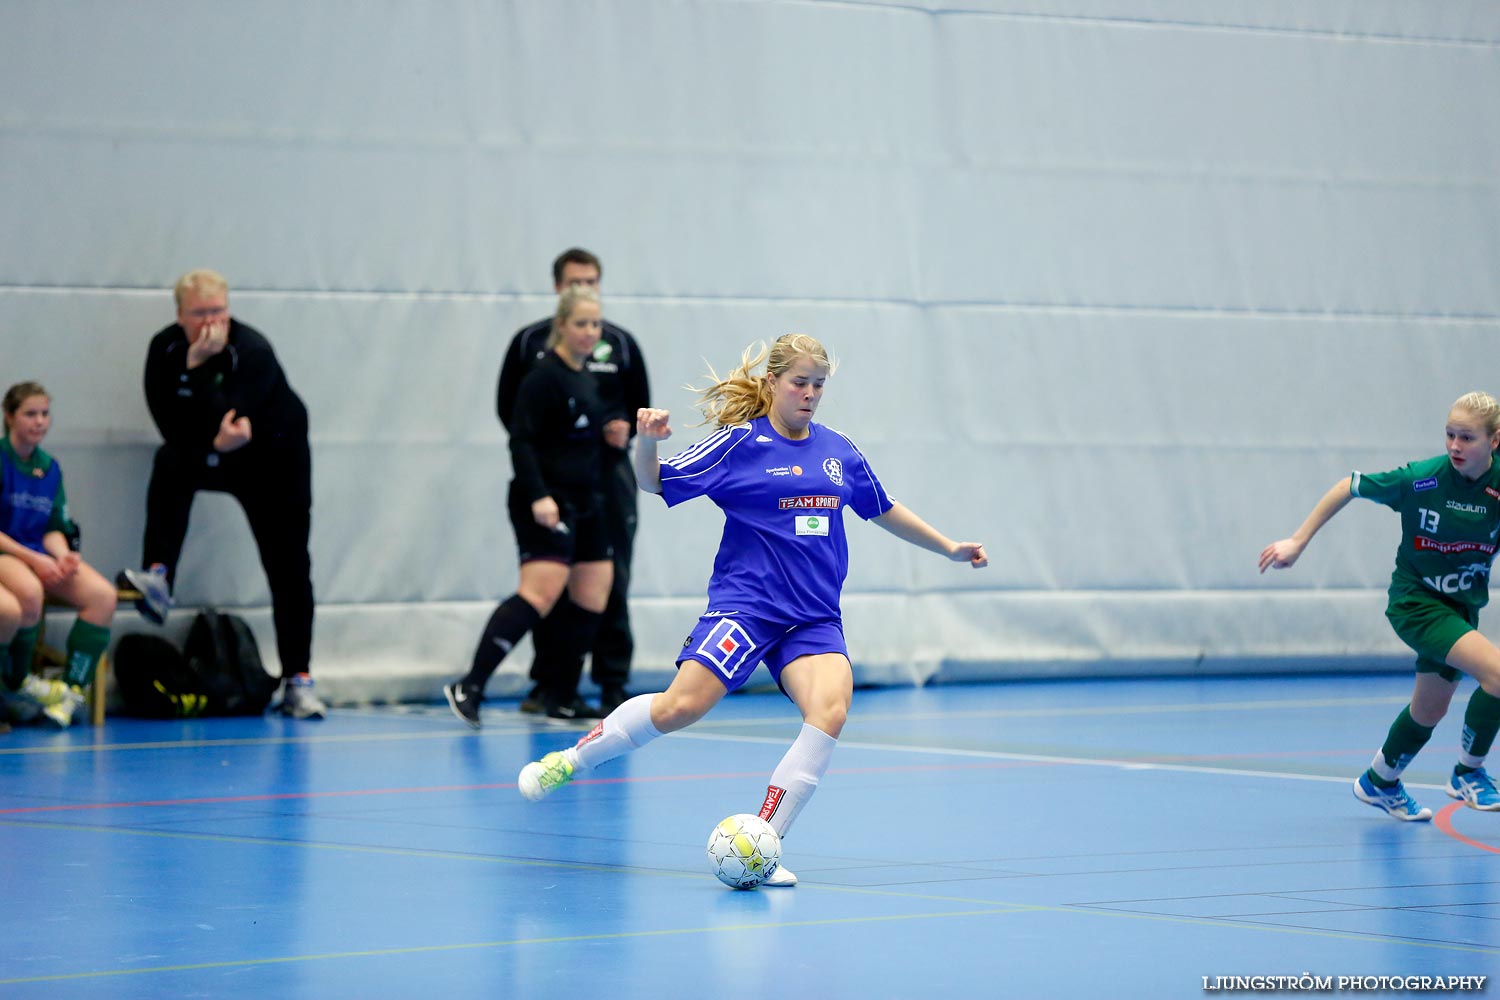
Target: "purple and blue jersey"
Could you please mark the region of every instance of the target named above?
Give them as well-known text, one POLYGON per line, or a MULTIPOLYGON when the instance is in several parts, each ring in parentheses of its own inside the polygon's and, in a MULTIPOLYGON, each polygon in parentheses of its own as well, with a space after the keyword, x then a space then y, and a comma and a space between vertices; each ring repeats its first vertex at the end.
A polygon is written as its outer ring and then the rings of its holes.
POLYGON ((35 448, 28 459, 20 459, 6 435, 0 435, 0 531, 16 542, 38 553, 47 554, 42 539, 50 531, 67 532, 72 527, 67 515, 67 502, 60 466, 51 456, 40 448, 35 448))
POLYGON ((725 526, 708 588, 708 613, 744 613, 768 619, 794 623, 841 617, 839 596, 848 571, 848 550, 842 514, 847 507, 864 520, 884 514, 894 503, 855 444, 837 431, 813 422, 805 439, 786 440, 763 415, 748 423, 722 427, 680 453, 660 462, 662 495, 669 507, 702 495, 724 510, 725 526))

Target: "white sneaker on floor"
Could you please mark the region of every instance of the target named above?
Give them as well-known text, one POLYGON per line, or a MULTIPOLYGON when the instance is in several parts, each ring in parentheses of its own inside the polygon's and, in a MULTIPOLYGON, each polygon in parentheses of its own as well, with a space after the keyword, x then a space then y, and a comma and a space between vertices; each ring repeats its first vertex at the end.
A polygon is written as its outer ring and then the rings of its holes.
POLYGON ((60 704, 68 699, 68 685, 61 680, 45 678, 34 674, 27 674, 17 694, 24 696, 41 706, 51 706, 60 704))
POLYGON ((326 706, 316 694, 312 677, 305 673, 298 673, 284 682, 283 698, 280 709, 281 713, 296 719, 323 719, 327 711, 326 706))
POLYGON ((61 682, 53 682, 62 684, 63 698, 41 708, 41 719, 47 724, 59 729, 65 729, 72 725, 77 719, 86 717, 87 713, 85 707, 86 699, 81 689, 67 685, 61 682))
POLYGON ((765 887, 791 887, 796 885, 798 880, 796 875, 783 865, 778 865, 775 871, 761 885, 765 887))

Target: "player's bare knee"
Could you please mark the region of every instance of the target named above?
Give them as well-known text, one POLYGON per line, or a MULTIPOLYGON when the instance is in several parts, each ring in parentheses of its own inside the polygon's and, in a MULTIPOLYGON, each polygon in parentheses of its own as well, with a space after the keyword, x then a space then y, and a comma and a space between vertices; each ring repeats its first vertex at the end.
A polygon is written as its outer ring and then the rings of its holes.
POLYGON ((517 589, 517 595, 531 606, 537 613, 539 617, 544 618, 552 611, 561 595, 560 589, 557 593, 550 593, 533 588, 523 586, 517 589))
POLYGON ((118 600, 117 593, 113 587, 105 586, 92 591, 88 596, 85 611, 89 619, 104 622, 110 621, 117 607, 118 600))
POLYGON ((1496 697, 1500 697, 1500 651, 1492 647, 1481 650, 1483 655, 1472 658, 1461 667, 1473 677, 1486 692, 1496 697))
POLYGON ((820 705, 808 714, 804 721, 830 736, 836 738, 840 735, 848 716, 848 704, 841 701, 834 701, 820 705))
POLYGON ((689 694, 669 690, 657 695, 651 704, 651 717, 653 725, 663 733, 676 731, 694 723, 703 717, 711 706, 702 699, 689 694))
POLYGON ((19 606, 20 627, 28 627, 37 625, 41 618, 44 600, 44 594, 39 582, 33 587, 24 585, 19 585, 12 590, 19 606))
POLYGON ((1421 726, 1434 727, 1445 717, 1448 705, 1446 701, 1440 704, 1413 698, 1409 710, 1412 720, 1421 726))
POLYGON ((1483 669, 1474 671, 1473 675, 1481 688, 1493 697, 1500 698, 1500 670, 1483 669))

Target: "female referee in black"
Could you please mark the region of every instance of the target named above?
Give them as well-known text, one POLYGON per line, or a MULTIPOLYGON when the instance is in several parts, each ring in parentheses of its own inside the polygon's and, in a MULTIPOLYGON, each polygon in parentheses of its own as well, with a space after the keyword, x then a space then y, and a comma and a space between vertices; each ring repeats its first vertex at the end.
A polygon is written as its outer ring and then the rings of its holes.
MULTIPOLYGON (((569 659, 577 664, 589 649, 608 600, 613 578, 612 552, 601 514, 600 478, 604 457, 603 427, 605 411, 594 378, 584 365, 602 335, 602 309, 596 290, 574 285, 560 295, 546 354, 520 383, 509 443, 514 470, 507 503, 519 546, 520 580, 517 591, 499 605, 486 626, 467 676, 443 687, 450 708, 471 727, 479 728, 483 688, 513 646, 556 604, 566 587, 572 602, 566 613, 576 619, 560 630, 576 648, 569 659)), ((542 693, 547 717, 567 721, 596 716, 577 695, 578 674, 554 679, 542 693)))

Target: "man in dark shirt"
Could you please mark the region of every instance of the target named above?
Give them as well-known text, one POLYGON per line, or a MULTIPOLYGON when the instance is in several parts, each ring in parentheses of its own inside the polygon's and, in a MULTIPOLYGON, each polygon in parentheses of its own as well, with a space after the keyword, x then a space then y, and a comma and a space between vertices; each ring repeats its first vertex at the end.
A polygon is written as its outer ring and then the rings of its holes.
MULTIPOLYGON (((649 406, 649 385, 644 358, 633 335, 605 319, 601 339, 585 368, 595 376, 606 411, 605 438, 608 446, 602 484, 606 528, 614 553, 614 584, 592 650, 591 677, 601 690, 601 710, 606 714, 627 698, 625 690, 634 647, 628 612, 627 596, 637 518, 635 478, 628 451, 638 409, 649 406)), ((499 378, 497 409, 501 422, 511 431, 518 389, 524 377, 545 354, 552 321, 550 317, 518 330, 508 348, 499 378)), ((539 690, 548 676, 576 676, 577 660, 569 664, 557 628, 569 619, 559 612, 568 599, 565 595, 557 608, 532 631, 535 656, 530 672, 533 688, 521 704, 522 711, 535 714, 543 711, 539 690)), ((598 289, 603 265, 593 253, 573 247, 560 255, 553 263, 554 288, 559 294, 575 284, 598 289)))
POLYGON ((148 407, 164 441, 156 454, 148 489, 142 570, 122 570, 120 582, 142 592, 136 607, 157 624, 164 621, 194 497, 198 490, 224 492, 236 497, 245 512, 268 579, 283 680, 282 713, 298 718, 323 718, 326 708, 316 694, 309 671, 314 605, 310 559, 311 469, 307 410, 288 382, 265 336, 229 315, 227 281, 214 271, 197 269, 183 276, 174 288, 178 321, 155 334, 148 349, 144 380, 148 407))

